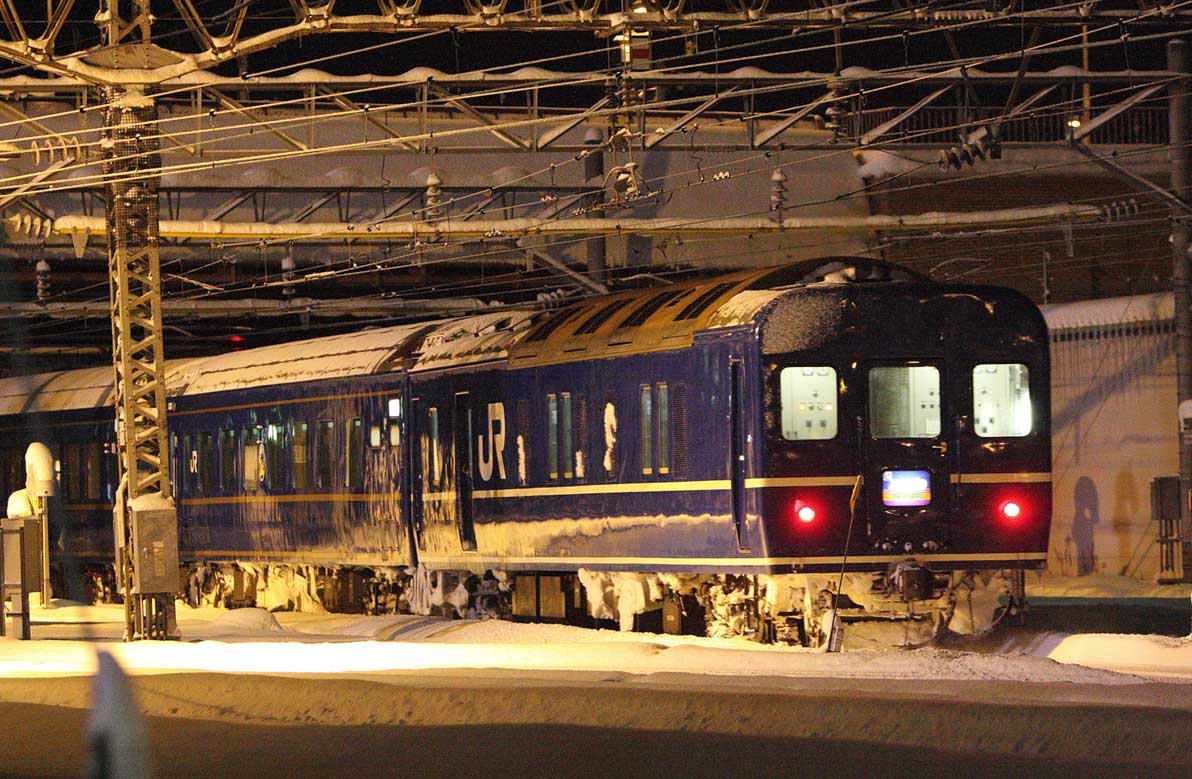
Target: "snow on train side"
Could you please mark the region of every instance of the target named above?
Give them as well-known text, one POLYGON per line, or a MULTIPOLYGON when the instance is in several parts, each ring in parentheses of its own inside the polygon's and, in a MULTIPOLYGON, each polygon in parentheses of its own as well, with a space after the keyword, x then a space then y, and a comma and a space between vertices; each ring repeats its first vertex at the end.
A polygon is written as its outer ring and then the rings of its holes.
MULTIPOLYGON (((506 312, 369 331, 171 365, 171 427, 186 579, 192 596, 226 603, 367 610, 430 609, 568 620, 613 619, 628 627, 824 641, 824 615, 914 618, 929 626, 974 629, 990 622, 999 596, 1022 599, 1021 571, 1044 565, 1050 517, 1048 342, 1039 312, 1019 294, 997 288, 937 283, 879 261, 843 257, 605 296, 547 312, 506 312)), ((91 567, 110 549, 110 412, 101 376, 93 371, 0 382, 0 429, 57 447, 65 497, 57 530, 60 562, 91 567)))

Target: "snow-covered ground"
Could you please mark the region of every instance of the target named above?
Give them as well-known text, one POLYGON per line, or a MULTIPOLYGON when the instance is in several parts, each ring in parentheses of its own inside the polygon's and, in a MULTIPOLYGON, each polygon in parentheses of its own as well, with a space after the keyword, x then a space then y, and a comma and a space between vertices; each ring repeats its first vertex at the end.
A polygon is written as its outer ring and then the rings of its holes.
MULTIPOLYGON (((82 739, 99 647, 111 652, 133 676, 131 690, 146 721, 149 750, 158 775, 290 776, 452 775, 621 775, 774 776, 776 766, 800 766, 803 776, 869 776, 911 772, 932 776, 1073 775, 1095 769, 1106 775, 1187 776, 1192 769, 1192 639, 1160 636, 1073 634, 1005 628, 987 640, 908 650, 882 648, 857 631, 846 634, 845 652, 832 654, 732 640, 651 635, 553 625, 398 616, 375 617, 179 608, 182 641, 120 643, 124 611, 118 606, 89 607, 59 601, 35 612, 34 642, 0 641, 0 712, 7 734, 0 775, 78 775, 86 758, 82 739)), ((1124 582, 1102 581, 1100 595, 1061 580, 1030 587, 1054 597, 1173 598, 1169 587, 1149 595, 1124 582)))
MULTIPOLYGON (((994 651, 969 652, 930 648, 908 651, 874 648, 878 643, 846 630, 846 651, 830 655, 794 647, 767 647, 744 640, 679 637, 498 621, 459 621, 402 615, 375 617, 330 614, 270 613, 260 609, 191 609, 179 601, 178 612, 183 641, 118 643, 124 614, 120 606, 84 606, 56 600, 51 608, 35 610, 34 636, 59 641, 0 642, 0 676, 89 674, 95 669, 95 642, 104 642, 125 667, 134 673, 199 671, 242 673, 370 673, 441 669, 495 669, 529 671, 615 672, 639 675, 677 673, 713 676, 747 676, 909 679, 999 679, 1025 681, 1121 684, 1136 681, 1128 675, 1192 680, 1192 639, 1145 635, 1007 633, 994 651)), ((1081 580, 1044 579, 1029 584, 1032 596, 1131 599, 1188 597, 1192 587, 1158 587, 1118 577, 1087 577, 1081 580)), ((897 625, 886 627, 886 646, 900 644, 897 625)))

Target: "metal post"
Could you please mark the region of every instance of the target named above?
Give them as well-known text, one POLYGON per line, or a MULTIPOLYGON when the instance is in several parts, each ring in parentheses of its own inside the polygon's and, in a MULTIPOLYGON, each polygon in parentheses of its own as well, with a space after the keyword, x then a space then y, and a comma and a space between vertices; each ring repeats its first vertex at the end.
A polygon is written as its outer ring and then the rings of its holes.
MULTIPOLYGON (((1189 225, 1187 211, 1172 205, 1173 290, 1174 294, 1177 371, 1177 403, 1192 399, 1192 291, 1190 287, 1192 276, 1189 254, 1189 225)), ((1170 190, 1177 198, 1186 199, 1189 192, 1191 155, 1188 144, 1192 138, 1190 131, 1190 110, 1192 106, 1188 93, 1192 80, 1185 77, 1171 82, 1169 86, 1169 128, 1170 190)), ((1170 71, 1186 74, 1192 73, 1188 41, 1173 40, 1168 43, 1167 62, 1170 71)), ((1181 430, 1179 467, 1181 494, 1186 496, 1192 488, 1192 440, 1183 435, 1181 430)), ((1192 527, 1192 511, 1187 500, 1182 500, 1183 537, 1188 540, 1192 527)), ((1185 541, 1185 555, 1189 550, 1189 542, 1185 541)))
POLYGON ((175 637, 174 598, 178 583, 176 516, 170 486, 160 289, 158 195, 160 159, 154 98, 134 86, 108 89, 103 144, 110 278, 116 425, 121 493, 115 504, 114 522, 117 564, 125 600, 126 640, 175 637))

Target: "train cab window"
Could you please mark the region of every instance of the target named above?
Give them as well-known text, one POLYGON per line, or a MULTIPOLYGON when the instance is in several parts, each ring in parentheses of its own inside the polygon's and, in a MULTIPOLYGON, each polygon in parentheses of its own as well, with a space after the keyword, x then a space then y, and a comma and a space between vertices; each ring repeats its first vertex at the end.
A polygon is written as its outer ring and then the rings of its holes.
POLYGON ((933 438, 939 436, 941 429, 940 378, 938 369, 932 366, 915 365, 873 367, 869 372, 869 416, 871 435, 875 438, 907 439, 912 438, 933 438))
POLYGON ((244 429, 242 440, 243 482, 245 491, 255 491, 259 489, 264 477, 264 449, 260 442, 261 432, 258 427, 248 427, 244 429))
POLYGON ((571 479, 574 475, 574 457, 573 410, 572 397, 570 393, 561 393, 561 414, 559 419, 562 436, 561 448, 562 474, 564 478, 571 479))
POLYGON ((103 471, 101 447, 99 441, 91 441, 86 444, 84 460, 85 498, 90 501, 96 501, 102 497, 103 485, 103 471))
POLYGON ((363 424, 361 418, 354 418, 347 421, 346 426, 346 485, 352 489, 358 489, 363 486, 363 466, 364 432, 363 424))
POLYGON ((645 385, 641 388, 641 470, 644 475, 652 475, 654 468, 654 425, 653 394, 650 385, 645 385))
POLYGON ((388 415, 387 428, 388 432, 389 446, 393 448, 401 447, 401 424, 402 410, 401 397, 389 399, 387 406, 388 415))
POLYGON ((1026 364, 980 364, 973 368, 973 430, 979 437, 1020 437, 1029 435, 1032 429, 1032 412, 1029 385, 1029 373, 1026 364))
POLYGON ((559 419, 558 400, 556 395, 548 394, 547 398, 548 462, 549 466, 548 473, 550 480, 559 479, 559 450, 558 441, 559 419))
POLYGON ((199 491, 202 496, 208 496, 212 494, 213 482, 213 461, 214 455, 213 448, 212 433, 204 431, 197 434, 198 443, 197 466, 197 478, 199 491))
POLYGON ((658 432, 658 474, 668 474, 670 470, 671 459, 670 436, 670 407, 669 388, 666 383, 658 383, 656 387, 657 396, 658 432))
POLYGON ((296 490, 305 490, 308 485, 309 459, 308 450, 308 424, 304 422, 291 423, 291 486, 296 490))
POLYGON ((234 490, 236 479, 236 461, 235 457, 236 445, 236 434, 234 430, 220 430, 219 435, 220 459, 220 475, 219 484, 221 492, 227 493, 234 490))
POLYGON ((796 366, 783 368, 779 375, 781 414, 781 432, 784 439, 791 440, 826 440, 835 438, 838 431, 838 395, 837 375, 834 368, 827 366, 796 366))
POLYGON ((383 444, 383 431, 381 425, 371 425, 369 428, 369 446, 372 448, 380 448, 383 444))
POLYGON ((317 488, 321 490, 331 490, 334 486, 334 445, 335 423, 331 420, 321 420, 317 422, 315 450, 317 488))

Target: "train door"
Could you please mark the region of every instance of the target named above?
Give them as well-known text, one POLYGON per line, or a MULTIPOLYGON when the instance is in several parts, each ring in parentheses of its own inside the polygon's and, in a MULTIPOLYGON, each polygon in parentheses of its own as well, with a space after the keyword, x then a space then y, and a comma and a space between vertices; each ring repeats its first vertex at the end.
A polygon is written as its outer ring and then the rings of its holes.
POLYGON ((743 379, 744 373, 742 360, 732 359, 729 364, 730 378, 729 406, 730 462, 729 472, 730 476, 732 512, 739 548, 744 549, 744 532, 746 516, 745 484, 747 460, 745 412, 743 379))
POLYGON ((477 547, 473 519, 473 463, 472 432, 473 428, 471 395, 466 392, 459 392, 454 397, 453 432, 453 458, 455 470, 456 514, 456 521, 462 548, 468 551, 475 551, 477 547))
POLYGON ((864 477, 864 507, 871 541, 892 552, 929 552, 947 539, 947 520, 950 497, 950 477, 945 405, 941 389, 947 386, 940 361, 926 360, 878 361, 862 366, 865 387, 865 424, 858 425, 860 470, 864 477))
POLYGON ((422 398, 411 396, 409 405, 407 447, 408 497, 406 504, 415 549, 424 550, 424 492, 428 479, 430 464, 428 460, 428 407, 422 398))

